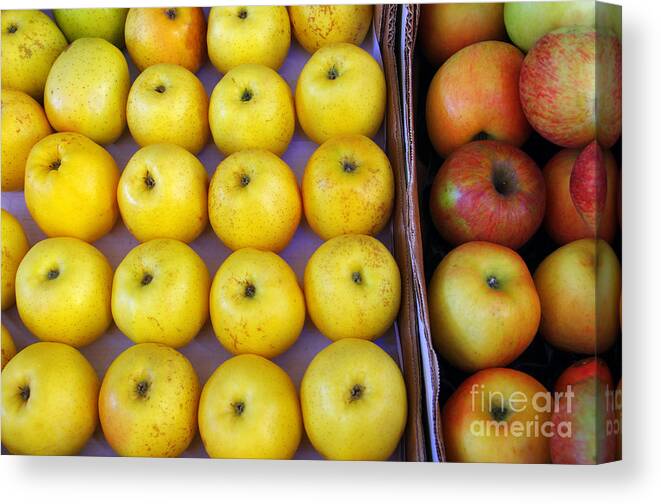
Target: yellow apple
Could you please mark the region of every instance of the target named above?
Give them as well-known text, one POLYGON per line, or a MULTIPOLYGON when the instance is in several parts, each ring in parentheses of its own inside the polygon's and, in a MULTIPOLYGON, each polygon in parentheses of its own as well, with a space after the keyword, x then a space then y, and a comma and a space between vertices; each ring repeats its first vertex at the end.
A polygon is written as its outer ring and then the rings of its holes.
POLYGON ((361 135, 340 135, 332 138, 323 143, 312 155, 307 162, 302 183, 302 195, 305 214, 308 223, 315 233, 325 240, 343 234, 365 234, 374 235, 383 229, 390 217, 394 202, 394 178, 390 163, 384 152, 370 139, 361 135))
POLYGON ((290 20, 286 8, 281 6, 229 6, 225 7, 212 7, 209 14, 209 25, 207 33, 207 42, 209 57, 212 63, 221 73, 225 74, 235 67, 247 63, 264 65, 276 70, 282 65, 286 58, 291 42, 290 20))
POLYGON ((538 329, 540 321, 540 303, 531 274, 522 258, 514 251, 504 246, 489 242, 473 241, 464 244, 454 249, 444 257, 435 270, 428 289, 431 332, 435 347, 439 353, 455 366, 467 372, 492 367, 506 366, 519 356, 531 343, 538 329))
POLYGON ((112 268, 104 255, 92 245, 74 238, 62 237, 46 239, 35 244, 25 256, 18 269, 16 277, 16 302, 19 315, 27 329, 38 338, 44 341, 65 343, 75 347, 82 347, 94 341, 104 333, 112 322, 111 301, 112 268))
POLYGON ((273 459, 291 459, 299 446, 303 429, 299 402, 296 390, 290 378, 279 366, 260 356, 247 354, 231 358, 219 366, 206 383, 201 394, 198 417, 200 434, 206 450, 211 458, 273 459))
POLYGON ((120 174, 114 159, 105 149, 84 136, 76 133, 57 133, 48 136, 38 142, 31 151, 26 164, 25 191, 25 199, 28 210, 40 229, 48 236, 71 236, 90 242, 95 241, 109 232, 113 227, 118 217, 117 188, 120 174))
POLYGON ((611 347, 617 337, 619 326, 619 309, 621 282, 621 270, 619 260, 610 245, 603 240, 581 239, 562 246, 547 257, 538 267, 534 276, 541 303, 542 319, 540 329, 542 336, 553 346, 565 351, 586 354, 600 353, 611 347))
POLYGON ((343 42, 361 45, 371 25, 373 5, 297 5, 288 7, 294 34, 300 45, 309 53, 313 53, 322 47, 334 43, 343 42))
POLYGON ((305 320, 305 303, 303 294, 294 272, 285 261, 273 252, 244 248, 233 253, 222 263, 215 276, 211 287, 210 302, 211 319, 216 336, 223 347, 233 354, 253 353, 268 358, 272 358, 284 352, 294 344, 302 331, 305 320))
POLYGON ((0 355, 0 369, 4 369, 7 363, 15 356, 16 352, 16 347, 12 337, 8 329, 2 323, 1 328, 0 355))
POLYGON ((170 239, 155 239, 135 247, 120 263, 115 273, 112 286, 112 312, 116 325, 128 337, 136 343, 160 343, 177 348, 188 344, 198 333, 206 321, 209 313, 209 297, 210 279, 206 265, 193 249, 182 242, 170 239))
POLYGON ((104 436, 111 448, 120 456, 139 457, 177 457, 189 446, 197 430, 197 414, 200 386, 195 370, 187 358, 177 351, 166 346, 153 343, 142 343, 128 348, 115 358, 106 372, 99 393, 99 417, 104 436))
POLYGON ((206 57, 206 22, 202 8, 196 7, 166 7, 164 8, 131 8, 126 18, 125 31, 125 40, 128 51, 132 60, 140 71, 154 64, 167 63, 180 65, 194 73, 198 71, 206 57))
POLYGON ((38 101, 42 98, 47 77, 53 63, 67 45, 66 39, 53 21, 45 13, 35 10, 3 10, 1 17, 2 37, 1 35, 2 56, 1 65, 3 69, 1 82, 3 90, 9 88, 27 93, 38 101))
POLYGON ((24 186, 26 160, 32 147, 40 140, 49 135, 52 131, 42 107, 26 93, 9 89, 3 89, 1 101, 2 127, 1 143, 2 147, 1 169, 2 175, 2 191, 13 191, 22 190, 24 186))
POLYGON ((170 238, 189 243, 200 235, 208 223, 207 210, 207 191, 208 179, 204 166, 196 157, 182 147, 172 144, 154 144, 138 150, 131 158, 124 169, 119 181, 117 196, 122 220, 128 229, 139 241, 143 242, 156 238, 170 238))
POLYGON ((78 350, 62 343, 40 342, 27 346, 10 361, 2 372, 2 443, 10 453, 28 455, 75 455, 83 448, 94 432, 98 421, 97 405, 99 380, 92 366, 78 350))
POLYGON ((373 340, 384 334, 392 325, 399 311, 401 294, 401 281, 398 265, 386 247, 379 241, 371 236, 361 235, 342 235, 326 241, 311 256, 305 268, 304 281, 305 298, 310 317, 320 332, 333 341, 345 338, 356 338, 373 340))
POLYGON ((2 209, 1 227, 2 253, 1 275, 2 277, 1 298, 1 309, 6 310, 15 304, 15 285, 16 273, 23 258, 29 249, 29 243, 24 231, 19 221, 10 213, 2 209))
POLYGON ((384 74, 380 65, 371 55, 361 48, 349 43, 337 43, 322 47, 308 60, 298 78, 295 95, 296 111, 300 125, 308 137, 317 143, 322 143, 333 136, 344 134, 361 134, 372 138, 378 131, 384 118, 386 99, 386 86, 384 74))
POLYGON ((405 429, 407 418, 407 399, 405 383, 401 371, 393 359, 383 350, 372 342, 356 339, 345 339, 331 344, 316 355, 306 370, 301 383, 301 404, 305 429, 308 437, 316 450, 328 459, 341 460, 386 460, 394 452, 405 429))
POLYGON ((130 132, 137 143, 142 146, 158 143, 171 143, 179 145, 194 154, 198 153, 207 143, 209 136, 208 111, 208 98, 203 85, 193 73, 181 66, 170 64, 157 64, 147 68, 135 80, 129 92, 127 104, 127 119, 130 132))
POLYGON ((73 41, 54 63, 47 79, 44 94, 44 104, 48 119, 55 130, 81 133, 99 144, 111 144, 120 137, 126 127, 126 106, 130 83, 128 65, 121 51, 106 40, 98 38, 84 38, 73 41))
POLYGON ((266 66, 254 64, 245 64, 230 70, 215 87, 211 95, 209 109, 209 122, 214 141, 219 150, 226 155, 242 150, 251 149, 265 149, 281 156, 287 149, 294 133, 295 125, 294 101, 289 86, 279 74, 266 66))
POLYGON ((233 250, 248 247, 278 252, 285 248, 295 233, 301 218, 302 206, 300 194, 295 175, 286 163, 268 150, 246 150, 232 154, 219 164, 210 182, 208 208, 210 222, 216 234, 227 247, 233 250))

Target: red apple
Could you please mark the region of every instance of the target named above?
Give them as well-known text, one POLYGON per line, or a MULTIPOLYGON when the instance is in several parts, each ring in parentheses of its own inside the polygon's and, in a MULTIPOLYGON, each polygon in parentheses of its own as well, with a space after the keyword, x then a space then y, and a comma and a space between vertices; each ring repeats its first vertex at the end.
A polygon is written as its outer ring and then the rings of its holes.
POLYGON ((436 67, 462 48, 477 42, 491 40, 503 40, 505 36, 504 16, 502 3, 441 3, 437 4, 425 4, 421 6, 420 22, 418 32, 418 36, 423 50, 428 60, 436 67))
POLYGON ((615 393, 610 372, 606 364, 601 360, 593 357, 575 363, 562 373, 555 385, 556 397, 552 419, 554 431, 550 441, 551 458, 553 463, 564 464, 593 464, 609 462, 615 460, 616 450, 616 436, 613 429, 616 423, 615 410, 615 393))
POLYGON ((442 416, 443 434, 448 462, 537 463, 546 463, 550 461, 549 438, 554 431, 551 421, 552 397, 542 384, 523 372, 505 368, 491 368, 479 372, 466 379, 445 403, 442 416))
POLYGON ((582 150, 574 164, 570 178, 570 196, 580 216, 591 229, 597 229, 605 206, 607 187, 607 177, 601 149, 597 141, 593 141, 582 150))
MULTIPOLYGON (((546 165, 543 170, 546 188, 546 210, 544 226, 550 237, 557 243, 561 245, 583 238, 594 238, 596 233, 596 226, 591 226, 582 219, 570 195, 570 179, 577 159, 581 151, 577 149, 564 149, 557 153, 546 165)), ((615 235, 617 224, 617 200, 620 186, 618 169, 614 158, 610 151, 603 151, 603 164, 606 175, 606 189, 605 200, 599 223, 599 237, 607 241, 612 241, 615 235)))
POLYGON ((479 240, 493 242, 515 249, 521 247, 538 229, 543 219, 546 195, 542 173, 532 159, 521 150, 507 143, 495 141, 476 141, 465 145, 454 151, 437 172, 431 191, 431 215, 436 228, 444 239, 455 245, 470 241, 479 240))
POLYGON ((519 97, 519 74, 523 58, 521 51, 512 45, 498 41, 487 41, 476 43, 462 49, 447 60, 436 73, 429 87, 426 104, 426 123, 430 139, 435 149, 441 156, 446 157, 459 147, 476 139, 486 139, 501 140, 517 146, 522 145, 530 135, 530 127, 523 113, 519 97))
POLYGON ((481 369, 508 365, 528 347, 538 330, 540 319, 540 302, 533 280, 523 259, 511 249, 493 243, 476 241, 460 245, 445 256, 436 269, 429 285, 429 305, 431 333, 436 350, 454 366, 466 371, 476 371, 481 369))
POLYGON ((581 148, 597 138, 602 147, 609 148, 618 140, 621 132, 621 45, 619 39, 609 32, 598 36, 592 27, 564 27, 551 32, 540 38, 526 56, 520 71, 520 89, 521 101, 525 115, 535 130, 548 140, 563 147, 581 148))

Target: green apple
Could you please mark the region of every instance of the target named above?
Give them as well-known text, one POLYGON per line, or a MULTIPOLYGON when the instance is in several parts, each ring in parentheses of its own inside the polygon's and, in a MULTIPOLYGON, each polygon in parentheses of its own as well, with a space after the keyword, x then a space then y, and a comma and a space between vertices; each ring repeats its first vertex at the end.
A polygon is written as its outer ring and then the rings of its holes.
POLYGON ((118 48, 101 38, 81 38, 71 43, 54 63, 46 81, 44 96, 45 111, 51 125, 58 131, 76 132, 86 136, 97 143, 104 144, 114 143, 121 135, 126 125, 126 106, 130 83, 128 65, 124 56, 118 48))
POLYGON ((102 38, 120 48, 124 48, 124 27, 128 8, 79 8, 77 9, 53 9, 55 20, 69 42, 86 37, 95 37, 102 38))
POLYGON ((613 30, 621 39, 621 7, 614 5, 601 5, 597 8, 594 2, 587 0, 577 0, 573 1, 543 2, 513 2, 505 4, 504 13, 505 25, 509 36, 520 49, 527 52, 542 36, 560 27, 573 26, 582 26, 595 27, 595 16, 601 28, 613 30))

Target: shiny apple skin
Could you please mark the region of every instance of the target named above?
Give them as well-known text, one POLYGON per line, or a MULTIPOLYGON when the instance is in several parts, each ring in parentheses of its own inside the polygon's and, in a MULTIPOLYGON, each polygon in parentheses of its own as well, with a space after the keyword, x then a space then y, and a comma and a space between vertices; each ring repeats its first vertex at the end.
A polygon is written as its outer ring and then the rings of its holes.
POLYGON ((430 206, 432 219, 438 231, 445 240, 455 245, 476 240, 494 242, 516 250, 529 240, 540 226, 544 217, 546 194, 542 173, 534 161, 521 150, 504 142, 490 141, 476 141, 459 148, 445 161, 437 173, 432 186, 430 206))

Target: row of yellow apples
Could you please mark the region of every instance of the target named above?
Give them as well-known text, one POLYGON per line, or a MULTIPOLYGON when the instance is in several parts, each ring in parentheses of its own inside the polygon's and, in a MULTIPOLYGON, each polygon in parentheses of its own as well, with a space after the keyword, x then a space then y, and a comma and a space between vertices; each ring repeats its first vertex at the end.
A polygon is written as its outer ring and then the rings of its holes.
POLYGON ((306 135, 319 144, 339 134, 360 134, 372 137, 378 130, 384 117, 386 84, 382 68, 366 51, 352 44, 340 43, 323 47, 308 60, 299 77, 294 98, 289 86, 277 72, 263 65, 247 64, 232 68, 216 85, 210 99, 198 77, 183 67, 171 64, 156 64, 145 69, 131 86, 126 59, 116 47, 102 39, 83 38, 75 41, 55 61, 46 81, 44 108, 22 91, 3 92, 3 179, 2 190, 16 190, 22 188, 24 164, 30 149, 39 140, 54 130, 80 133, 100 144, 111 144, 121 136, 127 125, 135 141, 142 146, 157 143, 175 143, 196 154, 207 144, 210 131, 218 148, 226 155, 242 150, 260 148, 282 156, 294 135, 296 117, 306 135))
POLYGON ((290 242, 304 213, 311 228, 324 240, 343 234, 376 234, 383 229, 390 217, 394 202, 394 179, 390 162, 380 147, 367 137, 356 135, 336 136, 317 148, 307 161, 300 190, 294 173, 283 160, 267 150, 247 150, 232 154, 218 165, 209 183, 205 167, 194 155, 174 144, 154 144, 138 150, 128 162, 121 173, 110 153, 84 136, 74 133, 57 133, 44 138, 31 149, 26 165, 24 192, 27 208, 40 229, 48 236, 70 236, 93 242, 111 231, 120 214, 129 231, 140 241, 156 238, 173 238, 189 243, 203 232, 209 222, 217 235, 227 247, 233 250, 250 247, 279 252, 290 242))
POLYGON ((311 361, 302 380, 299 399, 295 386, 284 370, 265 358, 250 354, 236 356, 222 363, 209 378, 201 392, 197 374, 186 357, 170 347, 153 343, 137 344, 122 352, 110 365, 100 386, 96 371, 79 351, 63 343, 43 342, 31 344, 10 360, 2 373, 2 443, 11 453, 38 455, 70 455, 79 453, 93 434, 99 421, 105 438, 113 450, 121 456, 177 457, 187 449, 198 429, 207 454, 216 458, 257 458, 288 459, 294 456, 301 442, 303 427, 314 448, 326 458, 346 460, 385 460, 394 452, 406 426, 407 404, 405 384, 398 366, 389 355, 375 344, 364 340, 344 339, 325 348, 311 361))
POLYGON ((371 5, 311 5, 307 6, 244 6, 212 7, 209 12, 208 29, 203 9, 198 7, 53 9, 56 24, 45 14, 36 10, 2 11, 2 66, 13 70, 2 74, 2 86, 23 91, 40 101, 50 67, 69 42, 82 38, 102 38, 122 49, 125 43, 132 60, 140 71, 154 64, 167 63, 180 65, 194 73, 198 71, 208 56, 212 64, 223 74, 244 63, 255 63, 265 65, 276 70, 284 63, 290 49, 292 34, 306 51, 313 53, 325 45, 341 42, 359 45, 363 42, 371 24, 373 9, 371 5))
MULTIPOLYGON (((77 347, 88 345, 104 334, 114 320, 120 330, 135 343, 153 342, 179 347, 186 345, 198 334, 210 315, 214 331, 221 344, 232 354, 252 353, 271 358, 283 353, 295 343, 303 328, 306 312, 322 334, 335 341, 344 338, 377 339, 391 327, 399 310, 401 282, 397 263, 383 244, 373 237, 362 235, 343 235, 325 242, 312 254, 305 269, 303 290, 299 285, 295 273, 287 263, 273 252, 247 248, 237 250, 222 263, 211 282, 207 266, 194 250, 182 242, 170 239, 155 239, 139 245, 127 254, 114 273, 104 254, 88 243, 69 237, 49 238, 36 243, 22 258, 15 274, 15 294, 18 313, 28 330, 41 340, 61 342, 77 347)), ((22 230, 13 217, 3 210, 3 242, 27 244, 25 238, 15 239, 22 230)), ((3 259, 3 269, 8 273, 2 284, 11 296, 13 278, 3 259)), ((18 254, 11 254, 10 260, 20 259, 18 254)))

